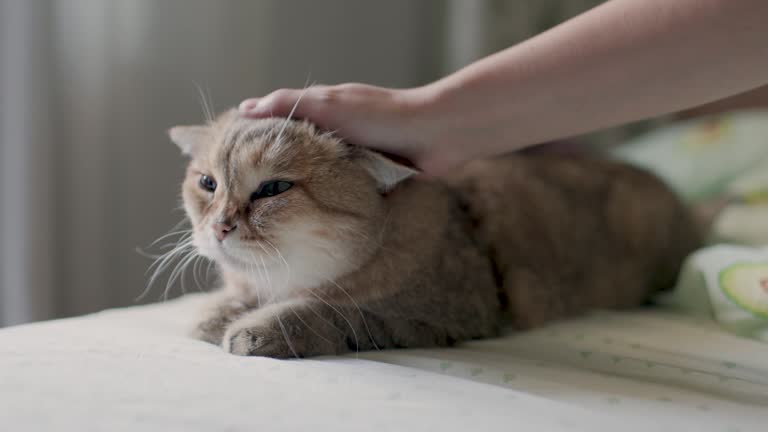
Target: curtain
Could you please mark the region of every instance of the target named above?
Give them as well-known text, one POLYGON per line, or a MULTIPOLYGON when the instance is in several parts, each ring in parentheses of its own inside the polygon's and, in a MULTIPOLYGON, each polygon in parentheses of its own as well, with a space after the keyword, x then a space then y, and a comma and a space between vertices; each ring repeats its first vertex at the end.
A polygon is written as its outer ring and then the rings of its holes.
POLYGON ((53 261, 51 250, 54 234, 50 216, 55 210, 52 204, 52 187, 50 143, 49 55, 51 51, 48 31, 50 20, 50 5, 40 1, 4 0, 0 4, 0 326, 50 317, 53 313, 52 273, 53 261))
MULTIPOLYGON (((308 81, 323 83, 358 81, 390 86, 413 86, 438 77, 443 64, 442 33, 445 8, 442 1, 312 0, 211 1, 205 0, 0 0, 0 307, 0 325, 86 313, 110 307, 133 305, 148 281, 145 272, 151 261, 136 252, 164 233, 184 216, 179 210, 179 188, 185 162, 164 132, 171 126, 203 121, 198 85, 219 111, 248 96, 259 95, 281 86, 301 87, 308 81)), ((163 298, 163 285, 149 291, 145 302, 163 298)), ((181 293, 179 285, 171 287, 170 296, 181 293)), ((187 289, 195 288, 188 279, 187 289)))
MULTIPOLYGON (((85 313, 105 308, 135 304, 147 281, 145 271, 151 262, 136 252, 180 221, 178 190, 185 163, 164 133, 171 125, 200 122, 203 118, 197 87, 201 87, 219 111, 250 95, 259 95, 281 86, 303 86, 305 82, 330 83, 352 81, 399 87, 423 84, 483 56, 523 40, 600 2, 596 0, 386 0, 288 0, 109 0, 0 0, 0 293, 0 325, 85 313)), ((152 288, 145 301, 161 299, 164 286, 152 288)), ((180 294, 181 286, 173 286, 170 295, 180 294)))

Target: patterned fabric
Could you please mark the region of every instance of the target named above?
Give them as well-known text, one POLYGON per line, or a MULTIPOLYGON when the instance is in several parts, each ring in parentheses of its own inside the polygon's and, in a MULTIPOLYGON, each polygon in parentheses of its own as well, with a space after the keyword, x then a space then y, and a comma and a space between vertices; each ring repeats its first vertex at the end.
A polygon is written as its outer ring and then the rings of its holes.
POLYGON ((452 349, 398 350, 352 354, 343 357, 288 361, 232 356, 211 345, 188 338, 185 333, 202 298, 191 296, 164 304, 109 311, 95 315, 9 328, 0 330, 0 423, 3 430, 24 431, 40 430, 197 431, 307 430, 362 431, 467 431, 482 430, 579 431, 670 431, 735 432, 764 431, 768 420, 768 370, 766 345, 726 334, 710 323, 657 310, 621 313, 599 313, 525 333, 510 333, 496 339, 471 342, 452 349))
POLYGON ((710 246, 699 251, 687 261, 673 296, 668 300, 679 309, 720 323, 724 329, 743 336, 768 342, 768 251, 765 247, 768 243, 768 112, 753 111, 729 114, 679 123, 642 135, 613 151, 613 156, 655 172, 711 221, 710 246))
POLYGON ((768 112, 753 111, 734 113, 676 123, 639 136, 612 151, 615 157, 651 170, 657 174, 684 197, 695 202, 728 196, 740 202, 747 200, 757 203, 760 196, 765 196, 768 191, 768 175, 764 174, 768 159, 768 112))
POLYGON ((725 329, 742 336, 768 342, 768 248, 755 248, 739 246, 719 245, 700 250, 688 259, 673 297, 673 304, 685 311, 701 317, 713 319, 720 323, 725 329))

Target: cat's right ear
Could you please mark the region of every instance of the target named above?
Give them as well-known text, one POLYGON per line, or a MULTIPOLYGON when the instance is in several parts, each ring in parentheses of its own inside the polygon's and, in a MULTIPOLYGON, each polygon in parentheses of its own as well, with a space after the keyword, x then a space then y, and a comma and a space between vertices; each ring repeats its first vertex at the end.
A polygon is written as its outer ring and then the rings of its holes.
POLYGON ((168 130, 169 138, 180 148, 183 154, 191 157, 195 157, 211 138, 210 135, 210 128, 205 126, 176 126, 168 130))
POLYGON ((389 192, 398 184, 402 181, 419 173, 414 169, 397 162, 374 151, 356 146, 356 154, 359 162, 377 182, 378 187, 381 192, 389 192))

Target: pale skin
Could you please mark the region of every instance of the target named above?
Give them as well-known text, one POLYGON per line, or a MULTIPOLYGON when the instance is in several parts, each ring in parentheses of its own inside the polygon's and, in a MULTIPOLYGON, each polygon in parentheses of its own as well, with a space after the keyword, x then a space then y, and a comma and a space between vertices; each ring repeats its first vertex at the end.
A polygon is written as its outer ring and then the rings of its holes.
POLYGON ((310 120, 325 129, 333 130, 350 142, 406 158, 427 174, 439 175, 473 159, 501 154, 536 144, 687 109, 686 116, 742 108, 768 108, 768 0, 611 0, 542 34, 472 64, 436 82, 410 89, 393 89, 357 84, 312 87, 306 90, 283 88, 263 97, 244 100, 239 107, 242 114, 251 117, 287 116, 301 96, 293 116, 310 120))

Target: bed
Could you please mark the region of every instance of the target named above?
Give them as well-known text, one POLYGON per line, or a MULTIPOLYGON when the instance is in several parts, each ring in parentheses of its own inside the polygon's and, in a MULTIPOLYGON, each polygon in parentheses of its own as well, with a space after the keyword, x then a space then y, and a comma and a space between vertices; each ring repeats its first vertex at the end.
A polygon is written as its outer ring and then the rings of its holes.
POLYGON ((0 431, 162 430, 167 431, 338 430, 391 431, 543 430, 560 431, 766 431, 768 420, 768 345, 724 332, 715 324, 657 309, 622 312, 600 312, 525 333, 507 333, 496 339, 470 342, 451 349, 423 349, 354 353, 340 357, 285 361, 231 356, 217 347, 188 338, 186 333, 203 298, 199 293, 159 304, 106 311, 87 316, 0 329, 0 431))
MULTIPOLYGON (((284 361, 230 356, 219 348, 187 337, 203 297, 198 294, 159 304, 106 311, 88 316, 0 329, 0 431, 150 431, 289 431, 293 430, 426 431, 524 430, 529 431, 702 431, 725 432, 768 431, 768 314, 753 314, 768 305, 768 289, 748 292, 747 300, 763 305, 751 312, 726 299, 720 276, 737 265, 760 263, 768 279, 768 249, 717 247, 698 252, 688 262, 678 287, 677 313, 663 307, 626 312, 599 312, 525 333, 508 332, 496 339, 470 342, 451 349, 423 349, 354 353, 342 357, 284 361), (680 314, 680 305, 692 314, 680 314)), ((768 245, 768 145, 768 112, 736 114, 675 125, 645 135, 616 150, 616 157, 653 170, 689 201, 725 196, 732 203, 717 220, 713 235, 720 242, 768 245)))

